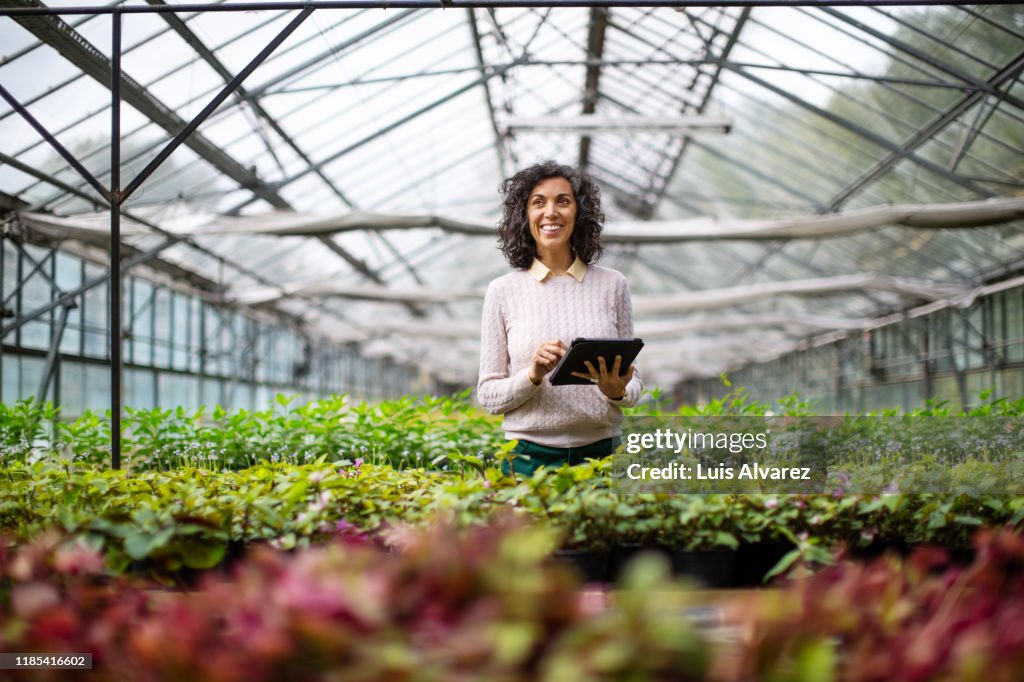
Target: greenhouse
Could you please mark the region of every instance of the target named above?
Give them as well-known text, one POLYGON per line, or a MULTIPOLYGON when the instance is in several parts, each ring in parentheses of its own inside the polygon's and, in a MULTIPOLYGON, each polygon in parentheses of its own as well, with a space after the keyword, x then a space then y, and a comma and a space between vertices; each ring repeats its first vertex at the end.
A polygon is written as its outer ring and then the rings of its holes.
POLYGON ((136 680, 1024 680, 1024 22, 1021 4, 901 2, 565 2, 381 0, 147 1, 0 0, 0 678, 136 680), (612 350, 558 375, 557 361, 587 352, 575 337, 599 338, 612 350), (635 365, 616 371, 611 340, 643 339, 635 365))

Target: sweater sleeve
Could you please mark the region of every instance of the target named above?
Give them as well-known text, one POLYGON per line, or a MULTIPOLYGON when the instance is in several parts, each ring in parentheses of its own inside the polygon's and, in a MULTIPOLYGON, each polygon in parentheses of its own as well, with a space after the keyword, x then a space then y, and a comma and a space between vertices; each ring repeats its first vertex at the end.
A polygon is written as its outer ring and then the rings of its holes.
MULTIPOLYGON (((616 319, 618 338, 634 338, 634 333, 632 315, 632 301, 627 282, 623 275, 618 283, 616 294, 616 319)), ((625 395, 622 399, 617 401, 609 399, 612 403, 621 407, 633 407, 639 400, 644 388, 639 368, 634 361, 634 373, 626 388, 625 395)))
POLYGON ((520 406, 539 391, 540 387, 530 382, 527 367, 510 377, 510 363, 506 322, 502 304, 501 289, 493 281, 485 293, 482 321, 479 380, 477 387, 477 400, 483 408, 493 414, 504 414, 520 406))

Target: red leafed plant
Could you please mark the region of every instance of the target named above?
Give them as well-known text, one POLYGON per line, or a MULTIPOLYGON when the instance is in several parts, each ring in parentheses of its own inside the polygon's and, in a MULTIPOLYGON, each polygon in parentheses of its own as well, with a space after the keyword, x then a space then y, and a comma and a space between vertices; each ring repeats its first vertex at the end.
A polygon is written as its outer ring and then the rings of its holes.
MULTIPOLYGON (((230 578, 210 575, 191 593, 169 591, 101 575, 98 556, 56 537, 48 537, 11 554, 0 541, 0 651, 47 653, 93 652, 95 671, 83 680, 223 682, 343 680, 360 682, 494 680, 499 682, 614 680, 681 682, 705 679, 707 649, 685 620, 665 617, 655 599, 668 574, 651 564, 637 566, 617 608, 595 611, 581 601, 578 581, 565 569, 546 560, 558 541, 545 529, 500 522, 493 527, 458 530, 439 524, 423 531, 394 532, 392 540, 401 547, 390 553, 367 543, 338 542, 287 554, 262 547, 237 564, 230 578)), ((78 679, 79 671, 19 671, 19 680, 78 679)))
POLYGON ((968 566, 955 566, 943 549, 920 548, 905 560, 887 556, 865 563, 841 562, 765 597, 750 621, 741 664, 729 680, 808 680, 831 679, 853 682, 921 682, 983 680, 987 682, 1018 682, 1024 679, 1024 536, 1010 529, 980 530, 975 537, 976 558, 968 566))

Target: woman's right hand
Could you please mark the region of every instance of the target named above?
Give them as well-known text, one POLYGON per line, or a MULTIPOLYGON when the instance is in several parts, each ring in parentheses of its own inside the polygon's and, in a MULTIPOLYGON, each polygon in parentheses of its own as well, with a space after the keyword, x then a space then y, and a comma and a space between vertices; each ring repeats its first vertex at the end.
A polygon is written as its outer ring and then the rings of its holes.
POLYGON ((542 378, 553 369, 568 349, 566 345, 560 340, 554 340, 542 343, 535 352, 532 358, 532 362, 529 372, 529 380, 535 385, 540 385, 542 378))

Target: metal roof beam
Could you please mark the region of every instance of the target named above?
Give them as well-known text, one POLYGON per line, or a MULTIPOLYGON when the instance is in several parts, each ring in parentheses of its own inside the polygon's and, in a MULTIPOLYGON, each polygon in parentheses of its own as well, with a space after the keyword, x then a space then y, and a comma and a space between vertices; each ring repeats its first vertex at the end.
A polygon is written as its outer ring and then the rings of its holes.
MULTIPOLYGON (((690 0, 683 2, 676 0, 461 0, 444 0, 443 5, 436 0, 267 0, 258 2, 233 2, 216 5, 186 3, 157 7, 146 5, 129 5, 119 8, 125 14, 141 14, 171 12, 255 12, 272 10, 333 9, 360 9, 365 8, 386 9, 403 8, 426 9, 476 7, 487 8, 562 7, 596 6, 601 7, 637 7, 641 8, 662 7, 676 8, 682 6, 697 7, 748 6, 796 6, 803 5, 819 7, 844 6, 927 6, 936 4, 935 0, 796 0, 790 3, 779 0, 690 0)), ((97 14, 110 14, 116 11, 107 6, 86 6, 0 8, 0 15, 27 16, 97 14)))
MULTIPOLYGON (((72 63, 106 88, 110 88, 111 61, 104 54, 57 16, 26 16, 15 14, 15 20, 26 29, 51 46, 72 63)), ((288 204, 275 191, 263 185, 257 176, 196 131, 185 142, 190 148, 239 185, 251 191, 278 208, 289 208, 288 204)), ((142 86, 122 72, 121 77, 122 99, 173 135, 185 128, 188 124, 173 111, 155 98, 142 86)), ((37 0, 8 0, 24 9, 41 8, 37 0)))
MULTIPOLYGON (((943 110, 926 99, 914 95, 911 91, 890 87, 887 79, 875 79, 885 90, 939 115, 943 110)), ((764 28, 793 42, 801 47, 837 64, 844 64, 832 55, 820 50, 764 24, 759 24, 764 28)), ((856 40, 860 39, 855 30, 831 23, 811 12, 800 10, 804 15, 812 18, 830 29, 856 40)), ((927 73, 926 69, 898 53, 889 52, 876 47, 879 52, 894 63, 898 63, 921 73, 927 73)), ((965 92, 986 89, 957 79, 947 82, 945 87, 965 92)), ((902 120, 877 107, 870 107, 875 113, 898 122, 910 129, 917 130, 919 124, 902 120)), ((991 143, 1013 151, 1021 151, 1008 144, 1002 139, 983 132, 982 135, 991 143)), ((817 80, 816 82, 841 96, 851 99, 850 95, 835 87, 817 80)), ((1005 111, 1005 115, 1024 122, 1024 117, 1011 111, 1005 111)), ((805 75, 811 75, 811 71, 804 71, 805 75)), ((859 75, 865 75, 861 72, 854 71, 859 75)), ((910 82, 910 86, 918 83, 910 82)))
MULTIPOLYGON (((749 7, 745 7, 737 18, 726 43, 722 49, 720 57, 722 62, 717 65, 711 76, 711 81, 707 86, 701 101, 696 109, 696 113, 703 114, 719 81, 723 68, 722 64, 727 60, 738 39, 751 11, 749 7)), ((692 138, 684 137, 680 148, 673 158, 665 179, 658 188, 652 188, 655 192, 655 207, 660 202, 685 155, 692 138)), ((686 15, 693 23, 693 19, 686 11, 686 15)), ((680 112, 686 112, 684 107, 680 112)))
MULTIPOLYGON (((482 84, 485 99, 492 129, 495 136, 495 148, 497 153, 499 165, 499 175, 504 178, 510 170, 509 163, 509 158, 505 148, 504 139, 498 128, 494 105, 490 88, 489 81, 485 80, 482 84)), ((475 10, 471 8, 466 8, 468 23, 473 39, 474 51, 477 67, 481 77, 486 76, 486 67, 481 44, 481 38, 475 16, 475 10)), ((518 165, 517 160, 512 161, 518 165)))
MULTIPOLYGON (((656 153, 668 165, 664 173, 653 171, 649 176, 648 185, 644 190, 645 196, 649 195, 651 199, 644 199, 642 204, 637 207, 636 213, 640 216, 651 216, 665 190, 677 165, 674 161, 678 158, 687 138, 684 136, 677 141, 673 140, 673 146, 678 145, 679 149, 673 152, 668 148, 659 148, 656 153)), ((654 50, 654 54, 661 53, 670 58, 675 57, 664 48, 671 43, 675 36, 666 37, 663 44, 658 44, 647 38, 638 34, 629 27, 616 22, 609 21, 609 25, 654 50)), ((633 77, 651 89, 661 93, 674 102, 678 102, 681 111, 686 112, 690 104, 685 97, 668 92, 660 84, 647 82, 634 71, 633 77)), ((702 98, 701 109, 707 103, 710 92, 706 89, 702 98)), ((634 107, 619 102, 618 104, 631 111, 638 112, 634 107)), ((686 32, 684 28, 678 28, 676 35, 686 32)), ((699 76, 699 68, 694 77, 694 84, 699 76)))
POLYGON ((885 17, 886 19, 904 27, 914 33, 936 43, 942 47, 942 49, 957 54, 966 59, 974 62, 988 69, 993 70, 997 68, 997 65, 983 60, 975 54, 943 39, 939 36, 923 29, 915 25, 898 15, 889 13, 876 9, 875 11, 885 17))
POLYGON ((835 113, 814 105, 782 88, 751 74, 744 69, 731 67, 726 67, 731 72, 746 79, 803 108, 868 141, 885 149, 961 186, 979 196, 986 198, 993 197, 993 193, 953 173, 941 166, 917 155, 911 151, 905 150, 899 145, 858 124, 835 113))
MULTIPOLYGON (((123 160, 124 163, 129 163, 137 159, 142 158, 160 143, 156 143, 142 148, 135 154, 131 158, 123 160)), ((181 173, 185 173, 197 160, 176 168, 171 174, 171 176, 181 173)), ((201 93, 186 104, 191 104, 215 91, 210 89, 201 93)), ((249 91, 249 95, 253 97, 260 95, 265 91, 266 84, 257 89, 249 91)), ((145 128, 147 124, 143 124, 130 132, 125 137, 133 136, 145 128)), ((224 113, 226 109, 222 108, 211 116, 210 120, 214 120, 224 113)), ((280 51, 279 55, 283 55, 295 48, 294 43, 292 46, 280 51)), ((245 136, 237 137, 228 142, 227 145, 231 146, 245 136)), ((86 159, 95 154, 100 153, 103 149, 99 148, 85 156, 86 159)), ((161 80, 170 74, 165 75, 146 85, 151 85, 161 80)), ((89 113, 85 118, 89 118, 103 109, 89 113)), ((222 47, 231 44, 236 39, 231 39, 223 44, 222 47)), ((257 28, 262 28, 267 22, 257 24, 257 28)), ((365 36, 375 29, 372 29, 359 35, 365 36)), ((299 46, 308 41, 304 40, 297 43, 299 46)), ((254 198, 242 205, 244 206, 256 199, 254 198)), ((49 204, 52 200, 48 200, 41 205, 49 204)), ((285 115, 292 113, 297 109, 293 109, 285 115)), ((345 21, 336 23, 335 26, 339 25, 345 21)), ((234 210, 240 210, 237 206, 234 210)), ((388 23, 393 23, 390 19, 388 23)), ((378 24, 377 28, 382 26, 378 24)))
POLYGON ((63 145, 14 97, 0 84, 0 95, 14 110, 18 112, 29 125, 91 186, 96 190, 97 194, 106 202, 110 201, 110 191, 63 145))
MULTIPOLYGON (((193 135, 198 135, 197 129, 216 109, 224 100, 228 98, 253 71, 312 14, 312 9, 302 11, 233 78, 225 86, 196 116, 175 134, 173 138, 129 183, 121 192, 119 202, 127 199, 173 152, 178 146, 189 141, 193 135)), ((254 190, 275 207, 289 209, 290 205, 273 189, 254 190)), ((225 158, 230 159, 232 163, 237 163, 225 153, 221 152, 225 158)), ((256 177, 254 170, 248 172, 251 176, 256 177)), ((257 179, 259 186, 263 187, 262 182, 257 179)), ((111 171, 117 171, 116 167, 111 171)))
POLYGON ((951 5, 955 8, 966 13, 974 19, 979 20, 1016 38, 1024 40, 1024 34, 1013 30, 1010 26, 999 24, 983 14, 983 13, 972 8, 972 6, 958 5, 951 5))
POLYGON ((251 96, 261 96, 274 86, 295 76, 319 64, 323 67, 330 63, 329 59, 339 52, 359 43, 379 32, 395 25, 415 14, 415 10, 410 9, 398 13, 379 23, 374 25, 336 46, 332 46, 269 80, 250 91, 251 96))
POLYGON ((778 176, 761 171, 742 161, 699 141, 690 139, 690 144, 700 149, 706 153, 731 165, 762 181, 779 188, 791 195, 802 199, 819 211, 823 212, 826 206, 812 195, 807 193, 799 187, 793 186, 778 176))
MULTIPOLYGON (((589 23, 586 50, 586 59, 601 60, 603 56, 605 35, 608 24, 609 11, 603 8, 591 7, 589 15, 589 23)), ((588 65, 586 69, 582 98, 582 105, 581 114, 586 115, 594 114, 599 96, 599 86, 602 67, 595 65, 588 65)), ((586 170, 589 160, 589 152, 591 139, 589 135, 581 135, 579 142, 578 167, 582 170, 586 170)))
POLYGON ((847 15, 830 8, 823 7, 821 11, 846 23, 889 45, 899 51, 909 55, 929 65, 936 69, 961 80, 985 91, 989 94, 1005 101, 1020 109, 1024 109, 1024 100, 1008 92, 1001 91, 989 82, 976 77, 968 72, 926 53, 910 44, 891 36, 847 15))
MULTIPOLYGON (((840 96, 866 108, 870 111, 909 130, 916 130, 920 126, 914 122, 905 121, 878 107, 852 97, 847 91, 811 76, 822 75, 810 70, 798 69, 790 69, 795 73, 803 74, 815 83, 840 96)), ((854 70, 852 75, 879 83, 882 88, 896 96, 910 101, 936 114, 942 111, 927 99, 914 95, 911 91, 892 87, 888 80, 872 78, 861 72, 854 70)), ((791 35, 774 28, 755 19, 750 20, 760 28, 840 66, 845 64, 834 55, 819 49, 791 35)), ((812 18, 824 26, 830 31, 836 31, 855 40, 860 39, 853 31, 827 22, 814 12, 800 10, 804 14, 812 18)), ((876 48, 881 54, 910 68, 922 71, 910 61, 880 48, 876 48)), ((944 87, 968 92, 979 88, 963 82, 946 83, 944 87)), ((1013 150, 1012 146, 1005 141, 983 132, 985 139, 994 144, 1013 150)), ((774 55, 746 44, 744 48, 772 60, 774 55)), ((909 85, 918 85, 918 83, 905 83, 909 85)))
MULTIPOLYGON (((290 209, 290 205, 276 190, 263 185, 257 176, 204 138, 195 129, 233 90, 234 80, 240 81, 259 65, 313 10, 306 10, 293 20, 213 101, 191 122, 187 124, 154 98, 140 85, 122 73, 121 84, 124 99, 174 135, 177 130, 176 136, 124 190, 125 197, 129 196, 174 150, 181 143, 186 144, 221 171, 277 208, 290 209)), ((99 74, 109 73, 110 63, 105 56, 57 17, 18 19, 29 30, 48 43, 94 78, 109 87, 109 82, 99 74)), ((369 268, 331 240, 328 247, 337 254, 346 253, 344 259, 360 272, 375 282, 380 282, 379 276, 369 268)), ((19 2, 31 2, 34 0, 13 0, 19 2)))
MULTIPOLYGON (((196 54, 212 68, 222 79, 226 84, 231 83, 234 77, 216 56, 213 52, 187 25, 176 13, 163 13, 163 18, 175 32, 189 45, 195 50, 196 54)), ((248 103, 256 114, 278 132, 279 127, 276 123, 265 111, 256 99, 250 96, 243 85, 239 83, 233 93, 236 100, 239 104, 248 103)), ((282 166, 269 140, 257 123, 253 128, 253 132, 263 141, 264 145, 280 167, 282 166)), ((164 0, 145 0, 154 5, 165 5, 164 0)), ((286 141, 288 135, 281 135, 286 141)))
POLYGON ((26 164, 15 158, 0 152, 0 162, 39 180, 80 198, 92 204, 94 208, 107 207, 106 201, 100 201, 95 195, 91 195, 69 184, 39 170, 33 166, 26 164))
MULTIPOLYGON (((170 25, 221 77, 229 85, 235 78, 215 55, 175 14, 165 13, 164 18, 170 25)), ((256 115, 266 123, 307 165, 311 165, 312 161, 283 128, 274 117, 269 114, 259 101, 256 95, 249 93, 243 85, 239 84, 235 91, 237 99, 248 103, 256 115)), ((317 172, 318 176, 333 193, 347 206, 352 208, 353 204, 337 186, 321 172, 317 172)), ((269 152, 283 169, 271 144, 257 124, 253 130, 261 138, 269 152)), ((146 0, 153 5, 165 5, 164 0, 146 0)))
MULTIPOLYGON (((858 193, 868 184, 887 171, 902 158, 906 157, 931 139, 971 108, 983 100, 988 94, 988 89, 980 89, 969 93, 960 99, 903 143, 898 149, 892 151, 860 176, 837 193, 828 203, 830 211, 838 211, 845 202, 858 193)), ((1024 52, 1021 52, 988 80, 987 84, 993 88, 1001 87, 1004 83, 1016 79, 1024 68, 1024 52)))
POLYGON ((278 187, 283 187, 296 181, 313 172, 317 171, 357 149, 387 134, 411 121, 452 100, 468 91, 509 70, 515 63, 506 67, 495 69, 476 79, 444 95, 391 123, 383 126, 370 134, 329 155, 325 158, 290 177, 285 179, 278 183, 278 187))
MULTIPOLYGON (((973 278, 969 278, 946 262, 926 255, 917 251, 912 251, 913 256, 934 266, 938 266, 956 278, 964 280, 976 285, 977 281, 973 278)), ((773 136, 788 140, 792 144, 807 146, 804 142, 791 136, 788 132, 778 129, 767 117, 762 119, 763 125, 773 136)), ((901 245, 897 240, 885 233, 880 233, 879 237, 896 247, 901 245)), ((829 160, 839 165, 842 160, 828 154, 829 160)), ((743 184, 734 182, 738 189, 743 189, 743 184)), ((824 135, 832 136, 825 131, 817 131, 824 135)), ((725 179, 732 181, 731 176, 725 179)), ((674 198, 670 194, 668 198, 674 198)))

